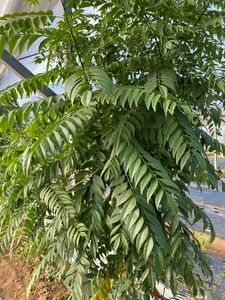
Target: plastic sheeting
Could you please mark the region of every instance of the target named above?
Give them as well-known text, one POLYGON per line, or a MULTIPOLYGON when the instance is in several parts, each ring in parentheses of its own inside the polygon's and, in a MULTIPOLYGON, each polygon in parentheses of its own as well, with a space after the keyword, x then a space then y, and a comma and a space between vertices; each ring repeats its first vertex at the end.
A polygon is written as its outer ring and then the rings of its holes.
MULTIPOLYGON (((60 16, 62 13, 61 1, 57 0, 40 0, 40 5, 35 5, 25 4, 23 0, 5 0, 1 2, 0 16, 7 14, 11 14, 16 12, 20 12, 27 11, 25 12, 36 11, 41 11, 53 10, 57 12, 60 16)), ((1 89, 18 80, 18 77, 11 71, 6 68, 2 62, 0 65, 0 89, 1 89)), ((41 72, 44 66, 38 65, 33 65, 31 59, 29 60, 25 60, 21 61, 27 68, 31 69, 32 65, 32 72, 37 73, 41 72)), ((38 47, 38 42, 29 49, 29 52, 25 51, 20 56, 17 49, 15 49, 13 55, 17 58, 33 54, 37 52, 38 47)))
POLYGON ((10 14, 16 12, 30 11, 47 10, 52 9, 57 5, 58 1, 51 1, 41 0, 39 5, 32 6, 28 4, 24 4, 24 1, 22 0, 3 0, 5 1, 1 1, 1 7, 0 16, 2 16, 6 14, 10 14))

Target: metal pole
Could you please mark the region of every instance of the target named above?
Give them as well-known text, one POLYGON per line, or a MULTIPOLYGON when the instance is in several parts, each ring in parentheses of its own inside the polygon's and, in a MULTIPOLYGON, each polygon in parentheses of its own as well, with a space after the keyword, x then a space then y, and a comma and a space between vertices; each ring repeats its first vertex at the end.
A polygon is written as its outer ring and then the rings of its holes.
MULTIPOLYGON (((215 170, 218 170, 218 157, 217 152, 214 152, 214 166, 215 170)), ((214 138, 217 139, 217 135, 216 124, 214 127, 214 138)))
MULTIPOLYGON (((23 79, 29 78, 35 75, 21 63, 14 57, 9 54, 6 50, 4 50, 1 58, 2 62, 18 76, 23 79)), ((38 89, 38 93, 43 96, 45 97, 56 96, 55 92, 50 89, 49 87, 45 86, 44 85, 43 89, 38 89)))

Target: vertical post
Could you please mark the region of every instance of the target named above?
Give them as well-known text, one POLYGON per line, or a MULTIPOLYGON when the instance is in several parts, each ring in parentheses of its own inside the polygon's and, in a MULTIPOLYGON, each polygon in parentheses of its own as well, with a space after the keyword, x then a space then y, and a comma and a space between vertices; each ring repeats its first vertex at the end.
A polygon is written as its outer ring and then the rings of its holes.
MULTIPOLYGON (((217 152, 214 152, 214 166, 215 170, 218 170, 218 157, 217 152)), ((214 129, 214 138, 217 139, 217 129, 215 124, 214 129)))

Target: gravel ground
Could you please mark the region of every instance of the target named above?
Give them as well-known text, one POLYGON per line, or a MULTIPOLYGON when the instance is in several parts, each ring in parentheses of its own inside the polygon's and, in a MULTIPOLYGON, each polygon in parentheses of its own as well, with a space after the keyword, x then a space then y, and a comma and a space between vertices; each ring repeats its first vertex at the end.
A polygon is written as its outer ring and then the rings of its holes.
MULTIPOLYGON (((221 259, 211 256, 209 256, 209 261, 213 271, 214 275, 215 284, 212 289, 212 290, 206 293, 206 296, 204 300, 225 300, 225 278, 220 274, 225 271, 225 261, 222 261, 221 259)), ((179 298, 177 299, 188 300, 201 300, 203 299, 199 297, 193 298, 189 296, 184 296, 186 297, 179 298)), ((174 298, 170 298, 171 300, 173 299, 174 300, 174 298)))
MULTIPOLYGON (((220 184, 219 191, 215 191, 209 190, 205 188, 201 191, 195 186, 190 186, 190 197, 199 204, 210 218, 214 226, 217 236, 225 240, 225 192, 222 192, 220 184)), ((225 278, 221 275, 225 270, 225 261, 222 260, 213 256, 209 256, 210 263, 212 268, 215 280, 215 286, 213 287, 213 291, 208 293, 206 300, 225 300, 225 278)), ((196 230, 202 230, 202 226, 201 221, 194 226, 196 230)), ((219 161, 220 167, 225 168, 225 160, 223 159, 219 161)))
POLYGON ((222 275, 222 271, 223 273, 225 270, 225 261, 223 261, 217 258, 213 257, 209 257, 210 263, 213 270, 215 281, 215 285, 212 292, 208 295, 206 300, 225 300, 225 279, 222 275))

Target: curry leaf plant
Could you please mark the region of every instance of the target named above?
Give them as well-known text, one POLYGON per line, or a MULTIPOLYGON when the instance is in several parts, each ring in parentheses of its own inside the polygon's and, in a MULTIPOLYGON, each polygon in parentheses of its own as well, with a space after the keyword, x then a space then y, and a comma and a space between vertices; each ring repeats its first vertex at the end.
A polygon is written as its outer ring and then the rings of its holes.
POLYGON ((45 12, 17 13, 0 18, 0 53, 5 48, 13 55, 15 47, 21 52, 38 43, 39 54, 35 58, 35 63, 46 62, 46 69, 43 73, 21 81, 0 91, 0 102, 2 106, 15 106, 0 118, 0 131, 5 140, 1 159, 0 248, 2 253, 19 254, 35 261, 36 267, 28 291, 32 289, 34 281, 47 272, 65 283, 73 300, 93 299, 147 299, 150 293, 154 299, 162 298, 157 288, 159 282, 171 289, 175 298, 178 291, 178 282, 183 282, 192 295, 203 294, 207 284, 212 283, 212 273, 191 228, 198 221, 202 222, 203 230, 210 229, 213 240, 214 232, 209 218, 188 196, 188 186, 193 182, 199 186, 205 185, 217 190, 219 174, 208 161, 207 152, 225 153, 224 146, 212 137, 213 128, 221 125, 224 85, 224 25, 225 1, 181 0, 119 0, 105 1, 99 0, 74 0, 66 4, 64 16, 56 16, 50 11, 45 12), (63 94, 18 106, 19 99, 29 97, 44 86, 53 84, 65 86, 63 94))

